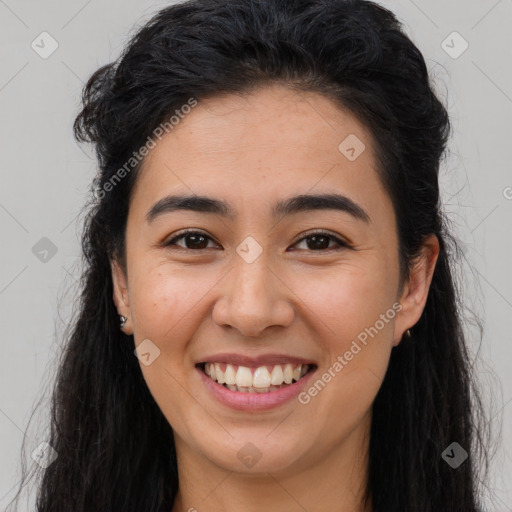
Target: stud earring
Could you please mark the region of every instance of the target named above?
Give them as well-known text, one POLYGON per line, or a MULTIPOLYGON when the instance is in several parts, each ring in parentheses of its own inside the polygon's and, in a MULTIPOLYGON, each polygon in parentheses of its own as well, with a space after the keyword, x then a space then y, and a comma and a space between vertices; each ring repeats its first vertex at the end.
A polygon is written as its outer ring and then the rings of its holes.
POLYGON ((411 334, 410 329, 406 329, 408 330, 405 333, 405 337, 410 338, 411 338, 411 334))
POLYGON ((123 316, 124 315, 119 315, 120 326, 121 330, 125 326, 127 321, 127 317, 123 316))

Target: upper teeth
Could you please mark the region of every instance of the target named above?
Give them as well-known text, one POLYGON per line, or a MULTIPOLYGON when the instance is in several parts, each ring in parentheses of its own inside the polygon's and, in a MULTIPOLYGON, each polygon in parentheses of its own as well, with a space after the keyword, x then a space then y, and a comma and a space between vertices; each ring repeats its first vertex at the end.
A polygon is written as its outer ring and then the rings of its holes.
POLYGON ((274 365, 270 372, 268 366, 263 366, 253 369, 248 367, 226 364, 224 370, 222 370, 223 364, 217 363, 205 363, 205 373, 220 384, 234 385, 241 387, 267 388, 270 386, 279 386, 283 384, 291 384, 293 380, 297 381, 308 372, 308 365, 299 364, 294 366, 290 363, 283 365, 274 365))

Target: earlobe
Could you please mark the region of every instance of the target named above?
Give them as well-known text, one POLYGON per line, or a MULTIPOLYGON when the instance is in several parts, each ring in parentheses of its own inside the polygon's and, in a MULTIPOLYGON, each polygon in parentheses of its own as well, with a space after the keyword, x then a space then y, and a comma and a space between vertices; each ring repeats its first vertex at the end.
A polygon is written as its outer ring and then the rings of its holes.
POLYGON ((127 282, 127 278, 124 271, 121 266, 117 261, 112 261, 111 264, 112 279, 113 285, 113 299, 117 309, 118 313, 122 319, 120 322, 121 329, 127 334, 131 334, 130 321, 130 313, 129 296, 127 282))
POLYGON ((404 287, 400 301, 402 308, 397 317, 395 322, 394 341, 394 346, 398 345, 408 329, 413 327, 419 320, 424 310, 438 257, 440 248, 438 238, 434 235, 429 235, 425 240, 421 249, 420 254, 413 264, 408 281, 404 287))

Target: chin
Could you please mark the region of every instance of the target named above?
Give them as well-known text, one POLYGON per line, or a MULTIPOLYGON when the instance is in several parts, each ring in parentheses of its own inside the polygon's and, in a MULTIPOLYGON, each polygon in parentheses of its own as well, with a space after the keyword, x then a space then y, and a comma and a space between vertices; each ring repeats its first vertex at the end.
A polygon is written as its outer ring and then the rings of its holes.
POLYGON ((298 464, 299 459, 304 459, 304 443, 291 441, 284 433, 271 433, 267 428, 258 430, 253 427, 242 432, 234 433, 232 438, 228 436, 225 443, 220 442, 212 443, 199 449, 210 461, 228 471, 252 475, 270 473, 274 474, 281 473, 292 473, 298 470, 302 464, 298 464), (300 446, 301 451, 297 450, 300 446))

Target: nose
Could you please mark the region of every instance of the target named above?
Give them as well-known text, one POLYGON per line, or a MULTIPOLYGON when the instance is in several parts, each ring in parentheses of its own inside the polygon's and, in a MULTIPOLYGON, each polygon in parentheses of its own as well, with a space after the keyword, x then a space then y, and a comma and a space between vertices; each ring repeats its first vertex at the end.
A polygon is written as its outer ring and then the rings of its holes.
POLYGON ((232 270, 226 276, 221 285, 221 295, 213 308, 213 319, 219 326, 236 328, 242 336, 251 337, 259 337, 268 328, 274 326, 286 327, 292 323, 294 317, 293 294, 277 271, 269 266, 267 258, 263 254, 250 264, 236 254, 232 270))

